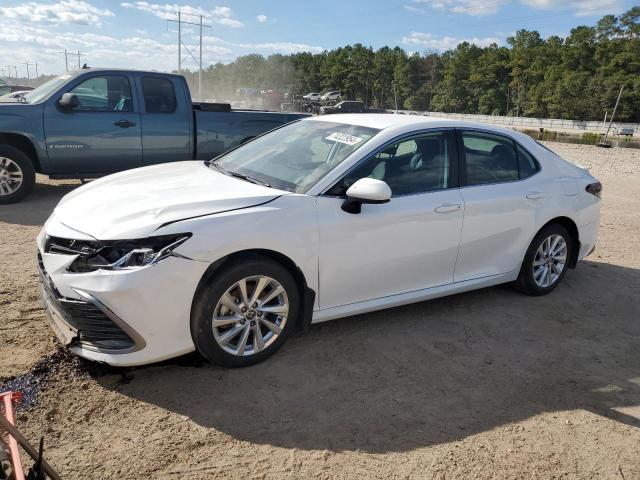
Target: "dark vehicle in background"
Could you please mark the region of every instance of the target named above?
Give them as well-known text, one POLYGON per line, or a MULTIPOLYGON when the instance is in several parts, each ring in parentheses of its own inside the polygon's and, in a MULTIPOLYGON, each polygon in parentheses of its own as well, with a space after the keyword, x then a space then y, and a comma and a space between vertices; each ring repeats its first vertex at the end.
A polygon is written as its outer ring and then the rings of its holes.
POLYGON ((34 185, 36 172, 55 178, 92 178, 141 166, 183 160, 208 160, 265 132, 308 115, 303 113, 235 110, 228 104, 193 103, 186 80, 180 75, 117 69, 85 69, 54 78, 21 98, 20 103, 0 103, 0 204, 17 202, 26 196, 34 185))
POLYGON ((383 109, 367 108, 364 103, 365 102, 359 101, 346 100, 336 104, 332 106, 324 106, 320 108, 319 113, 322 114, 347 113, 384 113, 387 111, 383 109))
POLYGON ((336 104, 332 106, 325 106, 321 107, 319 113, 323 114, 338 113, 361 113, 365 112, 365 107, 364 102, 360 101, 352 101, 346 100, 336 104))

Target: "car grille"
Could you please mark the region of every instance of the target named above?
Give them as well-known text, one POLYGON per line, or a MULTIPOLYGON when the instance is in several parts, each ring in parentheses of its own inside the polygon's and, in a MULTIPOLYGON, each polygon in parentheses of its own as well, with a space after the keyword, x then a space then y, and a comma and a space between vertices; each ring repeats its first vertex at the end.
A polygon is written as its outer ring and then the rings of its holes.
POLYGON ((78 332, 78 341, 101 350, 122 350, 132 348, 135 343, 131 337, 116 324, 99 308, 92 302, 64 297, 58 291, 45 270, 40 253, 38 253, 38 266, 46 303, 55 310, 68 325, 78 332))

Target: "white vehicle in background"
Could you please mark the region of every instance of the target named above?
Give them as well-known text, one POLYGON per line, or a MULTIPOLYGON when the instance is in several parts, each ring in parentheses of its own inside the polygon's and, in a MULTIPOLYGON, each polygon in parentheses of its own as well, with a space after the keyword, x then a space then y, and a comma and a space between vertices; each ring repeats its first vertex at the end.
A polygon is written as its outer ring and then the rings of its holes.
POLYGON ((625 136, 632 137, 634 133, 634 129, 630 127, 620 127, 615 130, 615 135, 621 136, 625 136))
POLYGON ((21 91, 17 91, 10 93, 5 94, 0 96, 0 102, 16 102, 21 100, 26 94, 30 92, 30 90, 19 90, 21 91))
POLYGON ((340 100, 341 98, 341 92, 339 91, 329 91, 322 95, 321 98, 322 101, 331 101, 340 100))
POLYGON ((569 163, 522 133, 494 126, 415 116, 379 114, 310 117, 278 128, 208 162, 198 161, 162 164, 114 174, 76 189, 63 198, 38 237, 39 263, 44 299, 55 330, 62 342, 82 357, 119 366, 147 364, 197 350, 210 361, 229 366, 249 366, 272 355, 299 326, 510 282, 529 295, 545 295, 557 287, 567 272, 595 248, 599 222, 601 184, 586 170, 569 163))
POLYGON ((312 92, 303 96, 303 99, 310 101, 319 101, 322 95, 320 93, 316 92, 312 92))

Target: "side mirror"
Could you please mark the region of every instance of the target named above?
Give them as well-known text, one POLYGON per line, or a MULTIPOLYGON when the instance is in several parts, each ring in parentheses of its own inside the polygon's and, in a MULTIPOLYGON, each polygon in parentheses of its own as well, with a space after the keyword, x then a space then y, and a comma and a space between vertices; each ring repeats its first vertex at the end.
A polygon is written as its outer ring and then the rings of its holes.
POLYGON ((347 197, 341 206, 342 210, 348 213, 355 214, 361 213, 361 204, 380 204, 389 202, 391 198, 392 192, 386 182, 380 180, 369 178, 362 178, 354 183, 346 192, 347 197))
POLYGON ((78 107, 79 103, 78 99, 76 95, 71 93, 64 93, 58 102, 58 103, 61 108, 65 110, 71 110, 78 107))

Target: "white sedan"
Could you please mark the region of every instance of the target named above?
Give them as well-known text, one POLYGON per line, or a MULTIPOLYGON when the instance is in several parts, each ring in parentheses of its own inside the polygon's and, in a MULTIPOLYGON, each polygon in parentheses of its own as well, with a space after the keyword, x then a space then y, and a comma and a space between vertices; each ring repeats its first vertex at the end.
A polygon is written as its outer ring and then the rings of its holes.
POLYGON ((347 114, 305 119, 271 131, 209 162, 191 161, 152 166, 115 174, 80 187, 63 198, 37 238, 43 296, 54 329, 62 342, 82 357, 119 366, 139 365, 162 360, 196 350, 212 362, 228 366, 247 366, 272 355, 297 327, 508 282, 531 296, 553 291, 567 272, 594 249, 598 232, 601 184, 585 170, 566 161, 524 134, 494 126, 392 114, 347 114))

